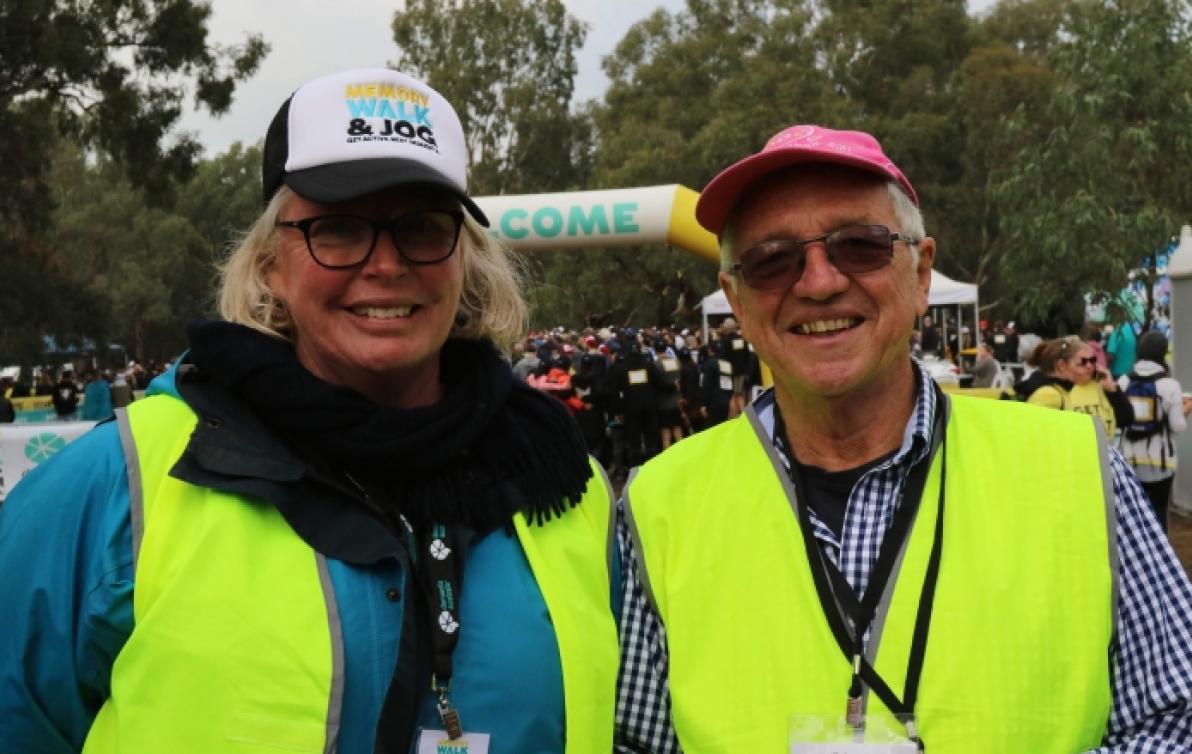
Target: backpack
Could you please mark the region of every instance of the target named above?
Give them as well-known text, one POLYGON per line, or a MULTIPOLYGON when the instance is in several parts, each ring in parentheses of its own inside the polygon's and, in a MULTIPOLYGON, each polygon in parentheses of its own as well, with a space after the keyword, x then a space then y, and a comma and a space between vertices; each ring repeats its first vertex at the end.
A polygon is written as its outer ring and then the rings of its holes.
POLYGON ((1166 432, 1168 427, 1167 417, 1162 407, 1162 401, 1157 391, 1156 380, 1165 375, 1161 373, 1144 378, 1131 371, 1125 393, 1134 411, 1134 421, 1124 429, 1124 437, 1129 440, 1141 440, 1166 432))

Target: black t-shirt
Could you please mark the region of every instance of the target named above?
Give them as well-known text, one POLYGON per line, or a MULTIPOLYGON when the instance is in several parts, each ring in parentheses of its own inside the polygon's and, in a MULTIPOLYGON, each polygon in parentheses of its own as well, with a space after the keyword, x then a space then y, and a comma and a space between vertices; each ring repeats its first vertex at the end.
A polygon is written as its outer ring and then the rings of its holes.
POLYGON ((69 415, 75 411, 78 405, 78 399, 79 391, 77 386, 73 381, 64 379, 57 384, 53 395, 52 402, 56 411, 60 415, 69 415))
POLYGON ((938 330, 933 326, 926 326, 922 328, 920 344, 922 351, 927 352, 938 352, 940 345, 940 336, 938 330))
POLYGON ((849 496, 856 484, 867 472, 889 460, 895 454, 892 452, 858 467, 834 472, 827 471, 819 467, 806 465, 794 461, 801 476, 807 505, 828 528, 840 539, 842 535, 843 525, 849 496))

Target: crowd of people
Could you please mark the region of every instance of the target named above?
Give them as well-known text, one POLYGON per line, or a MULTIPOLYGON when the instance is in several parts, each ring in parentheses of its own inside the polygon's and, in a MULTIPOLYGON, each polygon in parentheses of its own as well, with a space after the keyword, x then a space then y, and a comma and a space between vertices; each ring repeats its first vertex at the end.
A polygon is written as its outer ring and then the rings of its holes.
POLYGON ((150 360, 147 366, 133 359, 124 369, 98 369, 88 366, 79 373, 71 363, 66 364, 55 374, 51 368, 39 369, 31 382, 20 380, 9 374, 0 375, 0 423, 16 421, 16 412, 12 398, 49 397, 57 421, 99 421, 112 417, 115 409, 126 407, 134 400, 137 393, 146 390, 152 379, 165 372, 169 365, 150 360))
POLYGON ((702 331, 672 327, 555 329, 529 332, 524 340, 515 344, 510 355, 514 374, 529 385, 549 393, 565 403, 581 429, 587 447, 614 478, 623 479, 629 469, 640 465, 683 438, 737 416, 761 380, 759 359, 740 333, 735 319, 727 317, 705 338, 702 331))

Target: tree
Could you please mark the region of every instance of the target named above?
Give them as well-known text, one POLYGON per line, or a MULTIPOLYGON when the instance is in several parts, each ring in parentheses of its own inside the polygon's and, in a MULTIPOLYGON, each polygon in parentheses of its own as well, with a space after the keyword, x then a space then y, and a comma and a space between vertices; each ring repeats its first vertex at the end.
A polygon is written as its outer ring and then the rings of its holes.
MULTIPOLYGON (((995 174, 994 183, 1007 242, 1002 257, 1004 279, 1018 291, 1018 308, 1027 314, 1042 315, 1090 292, 1111 303, 1141 259, 1166 244, 1181 221, 1192 214, 1192 199, 1182 167, 1192 163, 1192 145, 1187 125, 1192 119, 1192 11, 1187 0, 1114 0, 1066 4, 1059 41, 1046 54, 1059 81, 1043 109, 1042 119, 1051 130, 1025 140, 1015 159, 995 174)), ((1006 122, 1011 135, 1035 135, 1034 123, 1020 115, 1006 122)))
POLYGON ((571 112, 577 52, 584 42, 586 27, 567 12, 561 0, 410 0, 394 15, 393 32, 400 53, 393 66, 423 78, 450 101, 460 115, 470 155, 470 189, 479 195, 564 190, 582 185, 586 125, 571 112))
MULTIPOLYGON (((593 179, 595 186, 610 187, 680 183, 699 190, 722 166, 761 146, 772 132, 791 122, 796 101, 809 116, 834 110, 826 80, 814 65, 814 48, 809 42, 811 16, 805 3, 750 0, 693 0, 677 15, 661 9, 631 28, 603 64, 611 82, 603 104, 593 110, 599 141, 593 179)), ((579 271, 569 262, 553 262, 547 279, 574 277, 581 271, 602 282, 573 289, 590 312, 610 312, 614 322, 644 324, 691 323, 699 316, 694 308, 701 296, 716 288, 716 266, 674 249, 651 247, 633 250, 617 249, 586 256, 579 271)))
POLYGON ((231 247, 258 217, 262 209, 262 202, 260 185, 262 150, 259 145, 246 147, 236 142, 223 153, 198 162, 193 176, 177 193, 175 212, 187 220, 203 241, 202 250, 192 262, 195 266, 195 274, 177 282, 174 308, 193 317, 214 314, 216 307, 212 294, 217 284, 217 267, 227 255, 231 247))
POLYGON ((210 281, 208 250, 204 240, 187 219, 166 209, 148 206, 114 161, 104 160, 88 165, 81 148, 68 142, 61 144, 52 167, 53 198, 56 207, 54 228, 46 236, 63 265, 62 276, 99 303, 94 319, 86 324, 86 335, 100 344, 117 339, 139 358, 177 353, 184 344, 183 327, 186 321, 202 313, 211 288, 195 291, 194 280, 210 281))
MULTIPOLYGON (((1047 130, 1040 113, 1054 86, 1055 77, 1046 60, 1046 51, 1058 40, 1060 0, 1004 0, 968 29, 971 46, 962 61, 951 71, 942 91, 947 93, 942 111, 952 138, 936 143, 936 150, 952 154, 953 178, 945 182, 921 184, 928 230, 940 243, 935 266, 950 275, 980 285, 982 308, 1001 318, 1022 320, 1021 313, 1014 310, 1014 299, 1000 277, 1001 252, 1005 245, 999 207, 990 188, 992 171, 1013 161, 1018 151, 1032 138, 1025 132, 1010 134, 1004 121, 1016 115, 1038 133, 1047 130)), ((919 170, 921 166, 911 163, 906 170, 919 170)))
MULTIPOLYGON (((200 149, 191 136, 171 134, 181 115, 182 102, 192 91, 197 104, 217 114, 227 110, 236 84, 253 73, 268 50, 260 36, 248 36, 242 45, 226 47, 207 43, 208 4, 194 0, 110 0, 82 3, 59 0, 4 0, 0 8, 0 164, 5 165, 5 179, 0 185, 0 257, 8 267, 21 267, 21 275, 0 275, 0 301, 18 300, 25 296, 45 299, 76 289, 68 277, 63 277, 56 251, 39 238, 53 215, 47 170, 59 135, 67 135, 111 157, 138 186, 146 187, 149 200, 168 205, 175 179, 186 177, 200 149)), ((21 309, 4 304, 3 318, 20 323, 31 317, 21 309)), ((19 346, 6 338, 0 341, 0 353, 19 346)), ((42 320, 37 326, 51 327, 55 323, 42 320)))

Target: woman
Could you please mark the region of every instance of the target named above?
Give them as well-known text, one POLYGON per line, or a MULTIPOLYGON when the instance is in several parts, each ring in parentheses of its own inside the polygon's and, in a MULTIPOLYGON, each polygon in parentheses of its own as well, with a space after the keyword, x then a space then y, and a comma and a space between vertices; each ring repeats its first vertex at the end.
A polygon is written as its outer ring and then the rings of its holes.
POLYGON ((1134 421, 1124 428, 1120 448, 1125 459, 1131 464, 1150 500, 1162 529, 1167 532, 1167 515, 1176 468, 1175 437, 1187 428, 1186 418, 1192 411, 1192 398, 1184 397, 1179 382, 1172 378, 1166 365, 1168 342, 1166 337, 1158 331, 1148 331, 1138 340, 1137 359, 1131 372, 1118 381, 1134 408, 1134 421))
POLYGON ((1087 343, 1074 335, 1049 342, 1036 352, 1039 363, 1051 379, 1049 383, 1035 390, 1028 399, 1028 403, 1089 414, 1101 420, 1110 438, 1114 436, 1118 428, 1133 421, 1133 412, 1128 399, 1109 375, 1096 369, 1096 357, 1087 343))
POLYGON ((360 70, 315 79, 295 91, 268 129, 263 167, 265 210, 224 267, 219 306, 226 321, 192 325, 189 352, 146 399, 73 444, 18 485, 0 513, 0 601, 19 618, 0 633, 0 734, 5 751, 86 752, 464 751, 453 739, 466 734, 474 752, 609 752, 617 654, 608 558, 609 490, 561 403, 516 382, 493 342, 507 347, 522 329, 524 310, 513 272, 465 189, 465 144, 458 118, 444 99, 420 81, 390 70, 360 70))

